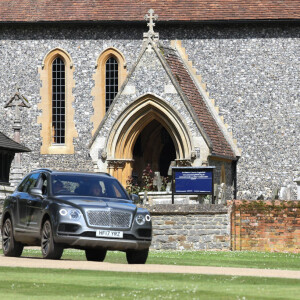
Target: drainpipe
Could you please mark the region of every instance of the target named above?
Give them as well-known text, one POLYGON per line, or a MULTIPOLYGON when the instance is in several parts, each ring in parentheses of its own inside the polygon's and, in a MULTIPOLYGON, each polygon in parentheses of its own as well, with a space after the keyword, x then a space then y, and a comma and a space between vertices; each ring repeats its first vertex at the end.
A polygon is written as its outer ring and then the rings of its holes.
POLYGON ((232 161, 232 168, 233 184, 233 196, 235 200, 237 197, 237 164, 240 157, 236 157, 238 158, 234 161, 232 161))

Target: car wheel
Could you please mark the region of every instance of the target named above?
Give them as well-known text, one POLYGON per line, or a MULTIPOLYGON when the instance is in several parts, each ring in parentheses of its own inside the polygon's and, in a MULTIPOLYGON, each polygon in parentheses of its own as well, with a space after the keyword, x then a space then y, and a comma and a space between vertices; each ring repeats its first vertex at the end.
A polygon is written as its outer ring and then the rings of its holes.
POLYGON ((87 249, 85 250, 86 258, 89 261, 96 261, 103 262, 106 256, 107 250, 101 249, 87 249))
POLYGON ((60 259, 64 250, 62 246, 55 243, 53 237, 53 233, 50 221, 46 220, 44 224, 43 224, 41 236, 41 246, 42 254, 43 258, 48 259, 60 259))
POLYGON ((144 249, 146 250, 129 250, 126 252, 126 256, 128 264, 145 264, 148 256, 149 249, 144 249))
POLYGON ((20 243, 15 241, 13 233, 13 228, 12 223, 10 218, 7 218, 4 223, 2 227, 2 244, 3 254, 6 256, 16 257, 20 257, 22 253, 24 245, 20 243))

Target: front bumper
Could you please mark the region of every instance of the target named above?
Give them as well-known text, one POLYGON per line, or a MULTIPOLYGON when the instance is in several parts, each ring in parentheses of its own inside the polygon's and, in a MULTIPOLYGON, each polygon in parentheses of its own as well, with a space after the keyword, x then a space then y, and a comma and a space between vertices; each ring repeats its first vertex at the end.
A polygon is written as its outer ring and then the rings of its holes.
MULTIPOLYGON (((130 228, 118 227, 109 227, 91 226, 86 218, 86 214, 82 214, 82 216, 78 221, 71 220, 66 216, 58 215, 58 221, 53 223, 56 224, 53 228, 55 242, 61 244, 66 248, 75 248, 82 249, 95 248, 111 250, 118 250, 122 251, 131 250, 142 250, 150 247, 152 238, 152 224, 151 220, 146 221, 143 225, 138 225, 133 216, 132 218, 130 228), (124 233, 122 238, 105 237, 107 236, 97 237, 96 233, 98 230, 121 231, 124 233)), ((115 222, 111 223, 115 226, 115 222)))
POLYGON ((151 244, 151 240, 139 240, 119 239, 97 238, 86 237, 78 236, 69 236, 59 235, 54 238, 56 243, 64 244, 65 247, 82 249, 91 248, 99 248, 109 250, 118 250, 122 251, 131 250, 141 250, 149 248, 151 244))

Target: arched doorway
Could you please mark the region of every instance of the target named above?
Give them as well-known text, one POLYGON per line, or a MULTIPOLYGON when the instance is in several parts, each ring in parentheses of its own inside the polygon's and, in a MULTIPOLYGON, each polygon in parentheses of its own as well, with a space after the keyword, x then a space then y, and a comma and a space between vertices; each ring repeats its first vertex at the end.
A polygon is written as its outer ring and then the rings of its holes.
POLYGON ((168 132, 163 125, 156 120, 153 120, 142 130, 137 139, 133 148, 133 165, 132 176, 136 177, 139 182, 141 180, 142 172, 146 167, 149 164, 154 172, 160 172, 160 175, 166 177, 169 169, 170 163, 176 159, 176 150, 172 138, 168 132))
POLYGON ((166 175, 171 161, 175 159, 190 159, 193 146, 190 133, 184 119, 166 102, 152 95, 145 95, 137 100, 125 109, 125 111, 118 118, 112 127, 108 138, 106 142, 108 172, 119 179, 125 187, 129 177, 135 172, 139 176, 149 161, 153 171, 160 171, 162 175, 166 175))

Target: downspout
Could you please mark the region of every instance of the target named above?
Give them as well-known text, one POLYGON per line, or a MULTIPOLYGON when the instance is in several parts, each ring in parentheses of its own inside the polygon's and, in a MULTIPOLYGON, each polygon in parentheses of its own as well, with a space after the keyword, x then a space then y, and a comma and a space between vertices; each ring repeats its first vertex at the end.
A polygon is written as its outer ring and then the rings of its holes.
POLYGON ((238 156, 237 155, 237 159, 233 161, 232 162, 232 169, 233 179, 232 177, 233 183, 233 196, 234 198, 232 199, 237 199, 237 164, 240 157, 238 156))

